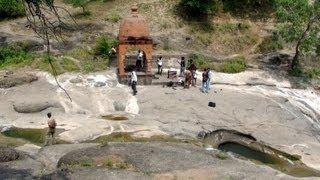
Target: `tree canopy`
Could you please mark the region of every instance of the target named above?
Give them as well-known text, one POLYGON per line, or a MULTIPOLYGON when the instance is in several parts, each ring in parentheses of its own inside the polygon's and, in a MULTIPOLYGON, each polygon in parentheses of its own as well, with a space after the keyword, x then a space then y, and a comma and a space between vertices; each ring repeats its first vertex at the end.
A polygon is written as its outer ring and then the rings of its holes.
POLYGON ((320 4, 319 0, 309 1, 311 0, 276 0, 277 4, 277 10, 276 14, 278 22, 278 28, 282 37, 288 42, 292 43, 296 43, 295 51, 295 55, 291 67, 294 72, 296 69, 299 74, 299 58, 302 53, 316 53, 320 45, 320 4))

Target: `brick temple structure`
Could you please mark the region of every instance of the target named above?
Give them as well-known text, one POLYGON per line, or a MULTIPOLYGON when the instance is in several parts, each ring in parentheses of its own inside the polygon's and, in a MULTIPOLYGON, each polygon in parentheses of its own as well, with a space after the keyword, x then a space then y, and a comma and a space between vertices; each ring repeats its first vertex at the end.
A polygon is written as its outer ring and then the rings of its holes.
POLYGON ((143 68, 138 72, 138 79, 140 84, 152 84, 152 71, 151 73, 152 61, 153 41, 150 35, 150 31, 145 19, 138 13, 138 8, 135 4, 131 9, 131 15, 123 20, 120 25, 119 33, 118 38, 119 42, 118 51, 118 78, 121 83, 127 83, 127 76, 128 72, 126 70, 128 69, 129 63, 126 59, 126 54, 128 50, 133 49, 139 49, 144 52, 144 56, 142 64, 143 64, 143 68))

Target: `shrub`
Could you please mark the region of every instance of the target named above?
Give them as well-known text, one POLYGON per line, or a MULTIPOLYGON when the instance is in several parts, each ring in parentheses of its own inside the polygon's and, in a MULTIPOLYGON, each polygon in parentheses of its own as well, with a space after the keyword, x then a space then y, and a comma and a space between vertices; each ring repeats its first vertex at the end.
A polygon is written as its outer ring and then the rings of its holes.
POLYGON ((278 50, 283 49, 283 43, 280 41, 279 36, 278 36, 274 34, 275 35, 270 36, 265 38, 258 47, 258 50, 256 50, 260 53, 268 53, 273 52, 278 50))
POLYGON ((71 4, 75 7, 79 7, 82 8, 82 13, 85 14, 88 12, 87 8, 87 4, 91 1, 89 0, 64 0, 65 3, 71 4))
POLYGON ((0 19, 11 17, 16 17, 25 15, 24 7, 22 1, 18 0, 0 0, 0 19))
POLYGON ((30 61, 33 59, 33 55, 27 51, 26 47, 22 46, 18 46, 20 45, 17 43, 14 44, 9 46, 4 47, 0 47, 0 68, 3 67, 14 64, 18 64, 23 62, 30 61))
POLYGON ((200 54, 192 54, 190 57, 193 61, 197 67, 198 69, 202 69, 207 68, 214 69, 214 65, 211 63, 209 59, 208 59, 204 56, 200 54))
POLYGON ((264 17, 268 15, 272 12, 274 4, 275 3, 274 0, 222 0, 224 10, 227 11, 228 11, 235 15, 240 16, 248 16, 260 18, 258 17, 264 17))
POLYGON ((100 37, 96 42, 94 46, 94 54, 99 56, 108 57, 112 54, 110 54, 111 49, 117 45, 117 41, 114 39, 108 37, 102 36, 104 37, 100 37))
POLYGON ((181 0, 177 8, 178 12, 182 17, 190 19, 197 19, 206 18, 208 14, 210 14, 216 11, 217 9, 217 4, 216 0, 181 0))
POLYGON ((106 19, 106 20, 111 22, 116 23, 120 21, 121 17, 117 12, 111 12, 110 15, 109 13, 106 19))
POLYGON ((237 57, 231 60, 225 62, 221 65, 219 69, 221 72, 228 73, 238 73, 246 70, 247 64, 246 66, 245 58, 241 56, 239 57, 237 57))
POLYGON ((320 68, 313 68, 311 69, 306 71, 307 76, 311 79, 313 79, 320 78, 320 68))
POLYGON ((165 39, 167 40, 164 40, 163 50, 168 51, 172 49, 170 45, 170 43, 169 39, 165 39))

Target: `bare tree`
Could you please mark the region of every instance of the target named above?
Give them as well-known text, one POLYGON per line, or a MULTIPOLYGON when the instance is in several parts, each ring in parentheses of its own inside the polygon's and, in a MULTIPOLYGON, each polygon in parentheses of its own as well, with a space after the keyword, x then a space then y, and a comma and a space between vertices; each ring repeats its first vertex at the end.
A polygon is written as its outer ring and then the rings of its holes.
POLYGON ((63 35, 64 30, 69 27, 67 23, 65 23, 71 19, 72 23, 76 24, 75 20, 72 17, 68 10, 63 7, 57 6, 54 4, 54 0, 23 0, 23 2, 25 9, 28 22, 28 26, 30 26, 33 30, 43 41, 44 45, 46 48, 46 54, 54 76, 56 82, 59 87, 65 92, 67 96, 70 100, 72 102, 71 98, 67 91, 60 85, 57 79, 57 72, 52 62, 51 53, 51 40, 52 38, 58 41, 66 42, 63 35), (65 18, 63 15, 67 16, 69 18, 65 18))

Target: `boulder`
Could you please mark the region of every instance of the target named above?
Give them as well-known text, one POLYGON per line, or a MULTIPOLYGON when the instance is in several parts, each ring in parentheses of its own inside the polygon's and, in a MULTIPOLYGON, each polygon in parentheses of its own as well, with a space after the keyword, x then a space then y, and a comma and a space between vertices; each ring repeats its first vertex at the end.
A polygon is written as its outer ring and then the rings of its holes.
POLYGON ((19 74, 7 72, 4 74, 0 74, 0 88, 8 88, 24 84, 33 82, 34 81, 38 80, 38 77, 32 74, 24 73, 17 73, 19 74))
POLYGON ((14 149, 6 147, 0 147, 0 162, 7 162, 16 160, 20 158, 21 156, 19 152, 18 152, 14 149))
POLYGON ((23 102, 19 103, 15 102, 13 105, 14 110, 19 113, 33 113, 40 112, 44 110, 52 107, 55 108, 62 108, 61 104, 57 102, 40 101, 37 101, 33 102, 23 102))

